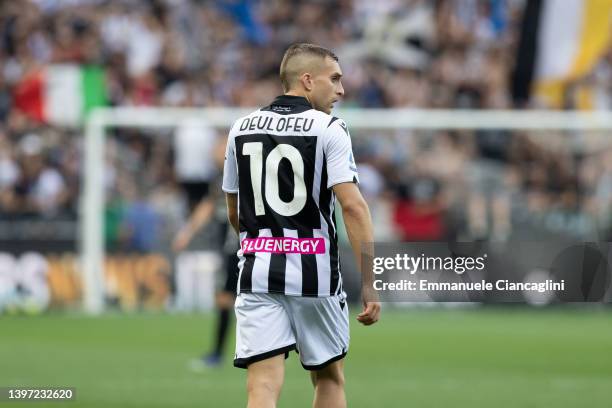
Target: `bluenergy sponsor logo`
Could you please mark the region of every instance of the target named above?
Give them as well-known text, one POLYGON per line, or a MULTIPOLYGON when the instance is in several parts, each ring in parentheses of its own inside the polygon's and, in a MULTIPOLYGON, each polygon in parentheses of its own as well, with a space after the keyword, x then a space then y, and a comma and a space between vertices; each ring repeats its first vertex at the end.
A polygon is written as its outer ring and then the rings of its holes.
POLYGON ((323 238, 303 238, 281 237, 260 237, 256 238, 246 238, 241 241, 241 248, 243 253, 253 253, 257 252, 276 253, 288 253, 311 254, 321 254, 325 253, 325 242, 323 238))

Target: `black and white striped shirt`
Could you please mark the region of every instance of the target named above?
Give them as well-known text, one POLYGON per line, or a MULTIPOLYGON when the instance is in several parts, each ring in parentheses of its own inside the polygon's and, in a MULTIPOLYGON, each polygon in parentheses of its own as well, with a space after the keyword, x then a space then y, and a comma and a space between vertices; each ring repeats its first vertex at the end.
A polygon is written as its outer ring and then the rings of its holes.
POLYGON ((321 297, 339 294, 342 290, 342 279, 340 273, 335 215, 335 196, 331 186, 345 182, 358 182, 357 170, 353 156, 349 131, 342 120, 312 108, 304 97, 284 95, 275 99, 272 104, 236 121, 230 131, 226 152, 223 181, 223 191, 238 194, 238 205, 241 248, 238 252, 240 273, 237 292, 278 293, 288 295, 321 297))

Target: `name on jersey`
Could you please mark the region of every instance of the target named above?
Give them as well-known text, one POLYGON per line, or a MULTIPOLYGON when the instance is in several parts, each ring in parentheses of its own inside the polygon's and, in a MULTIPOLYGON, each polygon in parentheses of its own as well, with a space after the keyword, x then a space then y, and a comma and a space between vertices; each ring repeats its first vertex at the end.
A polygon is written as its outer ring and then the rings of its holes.
POLYGON ((255 116, 246 118, 241 122, 239 130, 244 131, 248 130, 251 131, 260 130, 282 132, 287 132, 291 131, 300 132, 307 132, 311 130, 314 122, 314 119, 293 116, 276 118, 271 116, 255 116))
POLYGON ((288 253, 311 254, 323 254, 325 251, 325 245, 324 238, 303 238, 281 237, 259 237, 257 238, 246 238, 241 241, 241 248, 243 253, 267 252, 270 253, 288 253))

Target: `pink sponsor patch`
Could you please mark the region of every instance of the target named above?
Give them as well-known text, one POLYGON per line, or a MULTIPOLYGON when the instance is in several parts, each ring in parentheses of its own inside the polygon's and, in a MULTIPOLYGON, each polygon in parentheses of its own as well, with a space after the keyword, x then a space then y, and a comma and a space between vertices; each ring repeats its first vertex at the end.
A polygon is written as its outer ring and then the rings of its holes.
POLYGON ((311 254, 321 254, 325 253, 325 243, 324 238, 302 238, 280 237, 259 237, 257 238, 246 238, 241 241, 241 246, 243 253, 265 252, 272 253, 288 253, 311 254))

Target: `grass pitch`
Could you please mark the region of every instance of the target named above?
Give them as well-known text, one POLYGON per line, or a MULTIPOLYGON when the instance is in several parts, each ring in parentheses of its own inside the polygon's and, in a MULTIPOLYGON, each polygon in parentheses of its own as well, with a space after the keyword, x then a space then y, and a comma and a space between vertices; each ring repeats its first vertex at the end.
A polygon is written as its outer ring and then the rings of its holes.
MULTIPOLYGON (((369 328, 359 325, 351 315, 351 346, 346 362, 348 407, 574 407, 612 407, 612 310, 533 309, 521 308, 486 308, 477 310, 385 310, 380 323, 369 328)), ((0 403, 0 408, 33 406, 122 408, 137 407, 245 407, 245 371, 231 367, 232 336, 224 367, 197 374, 188 370, 188 361, 206 350, 212 336, 213 315, 110 314, 95 318, 66 314, 51 314, 32 317, 0 316, 0 386, 67 386, 76 388, 77 401, 61 403, 0 403)), ((311 405, 312 391, 308 375, 293 352, 287 362, 287 374, 279 407, 307 407, 311 405)))

